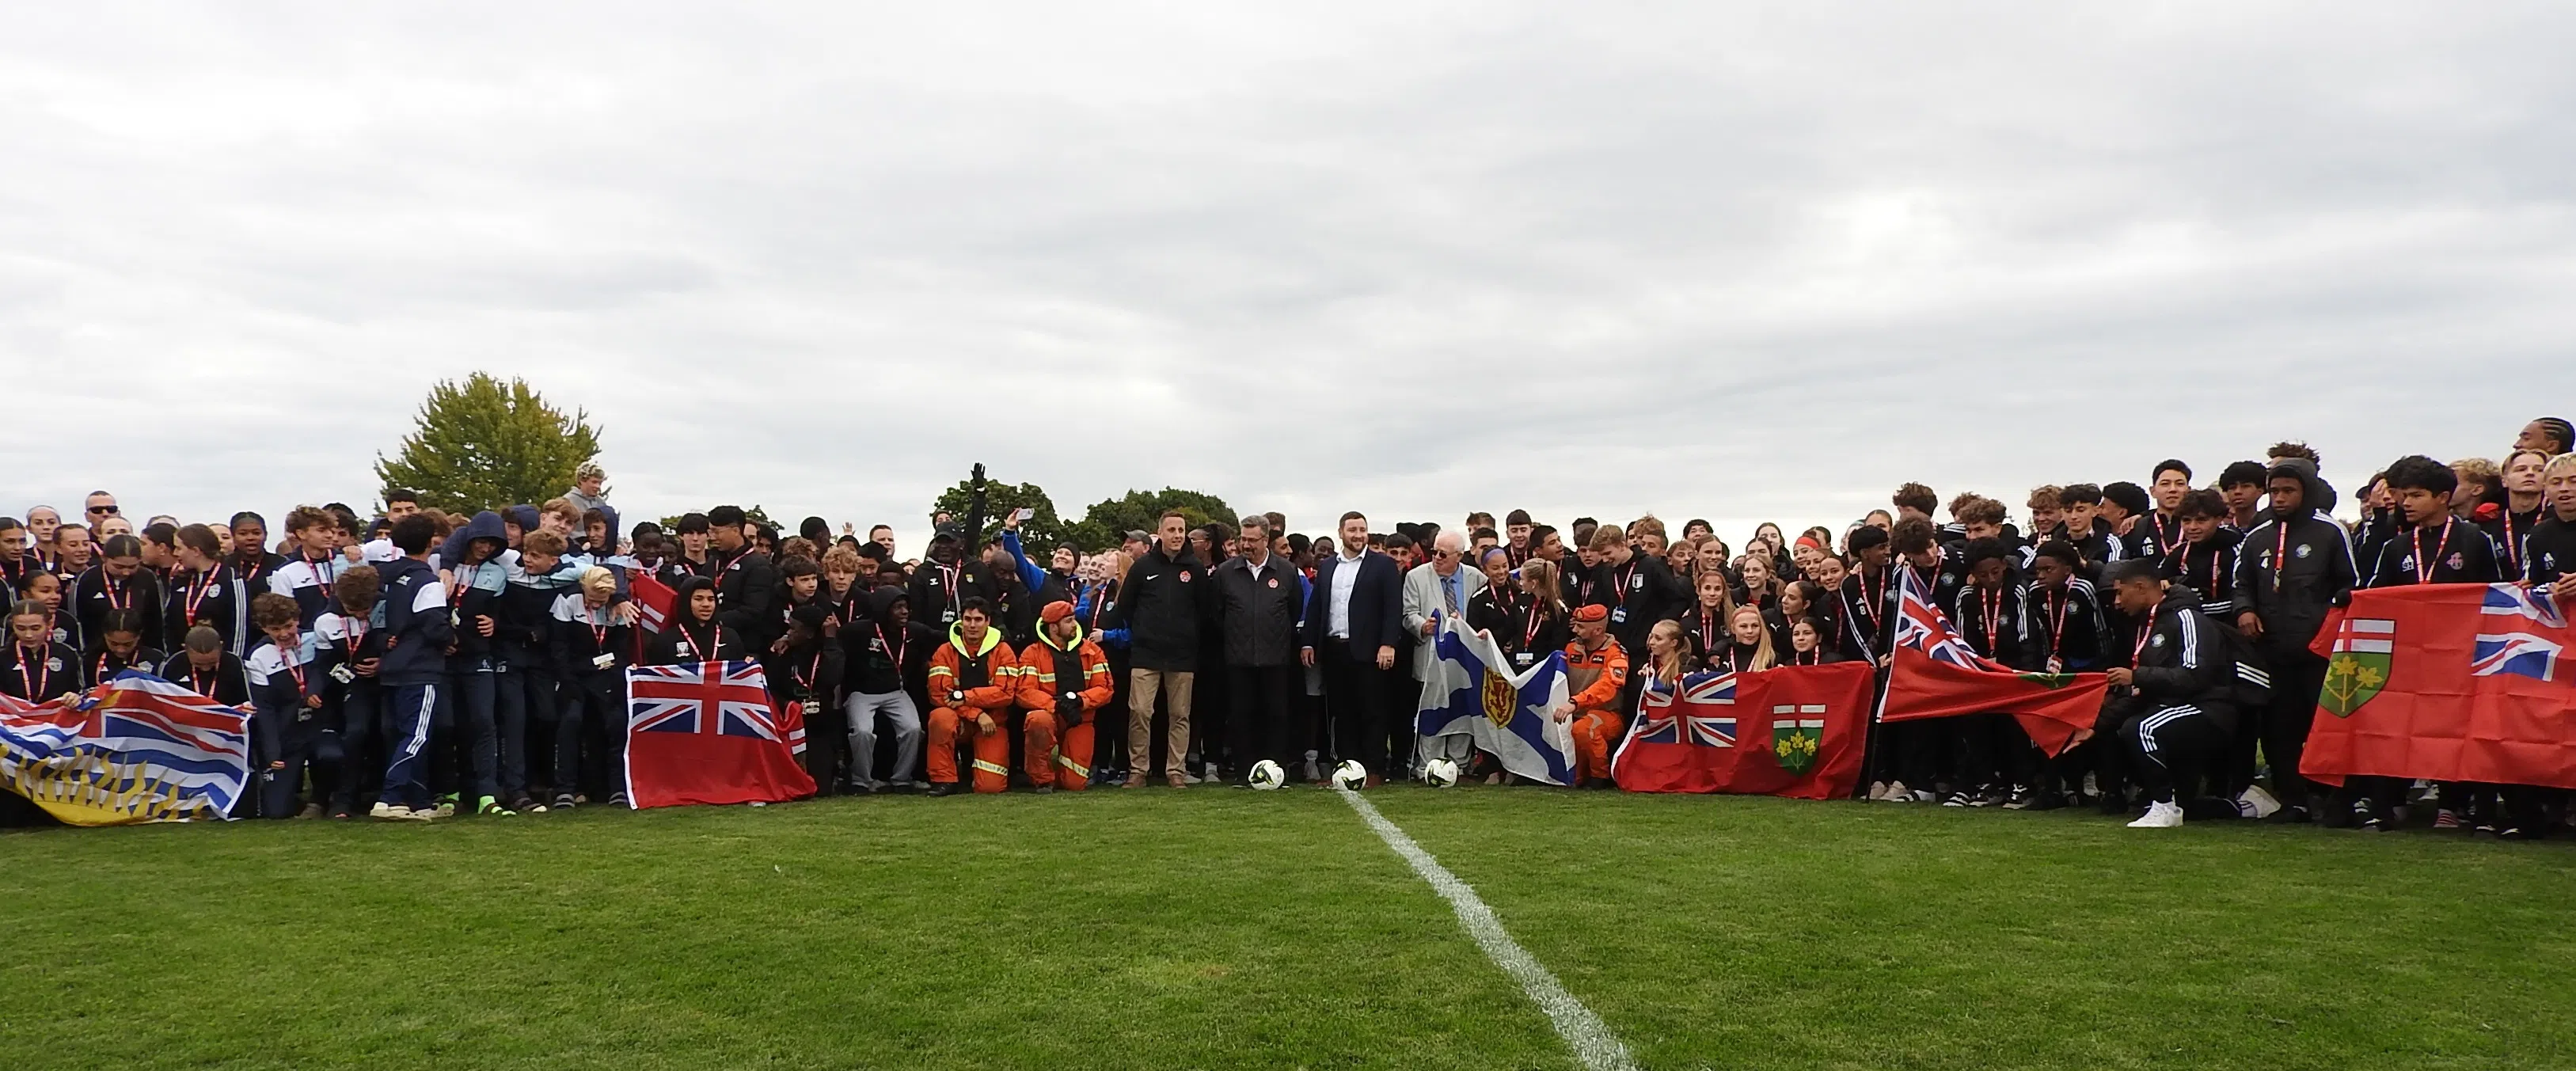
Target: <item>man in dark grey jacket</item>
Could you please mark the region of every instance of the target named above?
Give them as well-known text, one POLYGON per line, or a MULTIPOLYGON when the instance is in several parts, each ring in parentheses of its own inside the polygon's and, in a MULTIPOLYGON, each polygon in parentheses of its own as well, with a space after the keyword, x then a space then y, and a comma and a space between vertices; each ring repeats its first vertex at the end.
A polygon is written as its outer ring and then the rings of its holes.
POLYGON ((1242 517, 1237 540, 1238 554, 1219 565, 1214 572, 1219 622, 1230 683, 1233 760, 1239 767, 1233 775, 1242 778, 1255 763, 1265 759, 1284 763, 1290 748, 1291 694, 1303 683, 1298 651, 1301 615, 1305 602, 1305 577, 1291 564, 1272 555, 1269 522, 1261 514, 1242 517))
POLYGON ((2274 793, 2290 821, 2306 821, 2315 786, 2297 772, 2328 662, 2308 649, 2332 605, 2347 598, 2357 584, 2357 566, 2347 531, 2323 512, 2332 503, 2332 492, 2305 458, 2287 457, 2276 460, 2267 472, 2268 510, 2239 544, 2234 589, 2237 628, 2254 641, 2271 673, 2270 706, 2259 713, 2261 745, 2271 767, 2274 793))

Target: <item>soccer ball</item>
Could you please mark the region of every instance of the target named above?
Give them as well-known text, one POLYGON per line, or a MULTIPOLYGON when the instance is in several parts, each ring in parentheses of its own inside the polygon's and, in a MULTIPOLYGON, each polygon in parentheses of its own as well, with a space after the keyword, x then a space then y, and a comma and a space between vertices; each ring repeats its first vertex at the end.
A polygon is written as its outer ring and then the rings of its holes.
POLYGON ((1265 759, 1258 762, 1248 771, 1247 782, 1252 789, 1268 791, 1280 788, 1284 782, 1285 774, 1281 766, 1274 761, 1265 759))
POLYGON ((1444 758, 1433 758, 1424 765, 1424 780, 1430 786, 1436 788, 1447 788, 1456 785, 1460 775, 1460 769, 1455 761, 1444 758))
POLYGON ((1345 761, 1335 768, 1331 780, 1336 787, 1344 789, 1358 789, 1364 786, 1368 776, 1366 768, 1356 759, 1345 761))

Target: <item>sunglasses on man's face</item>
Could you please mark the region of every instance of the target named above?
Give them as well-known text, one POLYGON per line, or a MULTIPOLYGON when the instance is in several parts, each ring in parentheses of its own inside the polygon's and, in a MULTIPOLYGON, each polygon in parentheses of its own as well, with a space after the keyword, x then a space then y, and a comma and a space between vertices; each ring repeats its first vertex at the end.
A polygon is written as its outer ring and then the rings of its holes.
POLYGON ((92 506, 87 508, 87 513, 94 514, 116 515, 119 511, 119 506, 112 505, 92 506))

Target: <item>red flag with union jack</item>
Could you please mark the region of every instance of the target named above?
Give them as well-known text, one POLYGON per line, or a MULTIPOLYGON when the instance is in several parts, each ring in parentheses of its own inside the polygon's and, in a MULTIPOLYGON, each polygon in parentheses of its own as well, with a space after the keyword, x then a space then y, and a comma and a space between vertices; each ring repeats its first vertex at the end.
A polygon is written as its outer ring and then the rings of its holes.
POLYGON ((773 708, 762 668, 756 662, 712 662, 630 668, 627 673, 630 714, 626 754, 629 801, 634 808, 681 805, 786 801, 815 794, 816 784, 796 758, 803 746, 804 727, 796 709, 781 712, 773 708))
POLYGON ((2328 784, 2356 775, 2576 788, 2576 655, 2576 632, 2553 588, 2525 589, 2516 585, 2438 584, 2359 591, 2322 626, 2310 650, 2329 659, 2300 772, 2328 784))
POLYGON ((1861 774, 1865 725, 1874 673, 1865 662, 1738 672, 1693 674, 1672 685, 1647 679, 1640 695, 1637 724, 1613 759, 1613 777, 1626 791, 1761 794, 1820 799, 1850 796, 1861 774))
POLYGON ((2093 728, 2107 694, 2107 677, 2100 673, 2023 673, 1978 654, 1951 626, 1944 615, 1917 589, 1909 569, 1899 569, 1900 603, 1890 672, 1880 721, 1896 721, 1986 713, 2012 713, 2031 740, 2052 757, 2064 750, 2077 732, 2093 728))

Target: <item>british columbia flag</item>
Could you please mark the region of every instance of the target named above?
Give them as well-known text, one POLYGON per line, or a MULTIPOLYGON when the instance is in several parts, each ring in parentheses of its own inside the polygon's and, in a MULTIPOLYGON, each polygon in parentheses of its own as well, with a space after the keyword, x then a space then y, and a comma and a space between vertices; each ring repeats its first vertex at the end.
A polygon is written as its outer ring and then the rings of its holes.
POLYGON ((1641 694, 1640 722, 1635 737, 1643 743, 1686 743, 1710 747, 1734 747, 1737 728, 1734 710, 1737 678, 1733 673, 1705 673, 1685 676, 1679 683, 1649 681, 1641 694))
POLYGON ((2564 638, 2566 622, 2550 589, 2525 589, 2511 584, 2494 584, 2486 592, 2472 658, 2472 671, 2475 676, 2516 675, 2544 681, 2557 681, 2556 670, 2564 656, 2564 645, 2535 632, 2543 629, 2564 638))

